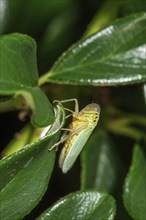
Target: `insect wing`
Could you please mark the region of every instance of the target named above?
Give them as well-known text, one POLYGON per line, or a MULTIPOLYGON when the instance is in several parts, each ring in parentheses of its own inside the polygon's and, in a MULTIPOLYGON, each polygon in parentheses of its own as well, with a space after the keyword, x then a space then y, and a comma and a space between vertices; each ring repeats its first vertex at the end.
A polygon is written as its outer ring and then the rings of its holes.
POLYGON ((68 153, 63 162, 62 167, 62 172, 65 173, 72 167, 74 163, 84 146, 92 132, 94 128, 95 127, 88 127, 86 128, 81 131, 72 145, 68 153))

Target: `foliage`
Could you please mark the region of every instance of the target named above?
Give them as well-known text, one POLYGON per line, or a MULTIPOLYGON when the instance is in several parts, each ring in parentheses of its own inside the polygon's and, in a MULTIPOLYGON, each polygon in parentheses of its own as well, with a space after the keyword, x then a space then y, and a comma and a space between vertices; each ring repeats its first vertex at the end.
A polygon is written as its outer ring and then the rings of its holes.
MULTIPOLYGON (((70 0, 62 1, 20 1, 2 1, 1 18, 0 43, 1 47, 0 66, 1 75, 0 80, 0 104, 2 127, 2 159, 0 163, 1 178, 0 213, 1 218, 6 220, 11 219, 94 219, 106 220, 116 219, 120 220, 127 219, 144 220, 146 203, 146 161, 145 156, 146 136, 145 132, 146 124, 145 109, 146 97, 145 84, 146 80, 145 63, 145 29, 146 15, 143 1, 120 0, 118 2, 111 0, 97 1, 86 2, 83 9, 81 0, 77 1, 70 0), (66 112, 64 106, 51 104, 55 100, 65 100, 77 97, 80 109, 93 101, 101 105, 101 112, 99 123, 81 153, 81 159, 78 158, 72 169, 65 176, 58 168, 58 158, 60 151, 49 150, 59 140, 62 127, 68 126, 65 117, 66 112), (13 138, 9 133, 15 133, 20 130, 13 138)), ((73 106, 70 103, 63 105, 71 110, 73 106)))

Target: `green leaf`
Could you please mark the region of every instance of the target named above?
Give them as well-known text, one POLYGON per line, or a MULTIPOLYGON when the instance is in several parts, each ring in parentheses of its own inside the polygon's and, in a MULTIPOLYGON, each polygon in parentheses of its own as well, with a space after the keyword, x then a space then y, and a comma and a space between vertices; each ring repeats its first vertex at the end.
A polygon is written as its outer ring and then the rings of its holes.
POLYGON ((120 14, 129 14, 133 13, 146 11, 146 8, 145 1, 141 0, 124 0, 120 3, 122 3, 121 6, 120 14))
POLYGON ((113 142, 112 141, 110 137, 103 131, 99 131, 95 133, 94 134, 88 142, 83 151, 81 159, 82 166, 81 187, 82 190, 90 189, 95 188, 106 192, 110 192, 114 189, 116 182, 117 184, 118 173, 120 168, 118 158, 115 151, 113 142))
POLYGON ((2 220, 13 219, 21 219, 31 211, 35 207, 42 197, 46 190, 53 169, 55 158, 55 152, 53 151, 49 152, 48 150, 58 139, 60 132, 62 126, 64 121, 64 112, 62 108, 58 106, 58 109, 56 115, 56 119, 50 130, 47 135, 30 145, 28 145, 21 150, 13 154, 12 155, 1 160, 0 165, 1 180, 0 185, 1 192, 0 196, 1 200, 0 202, 1 206, 1 211, 0 215, 2 220))
POLYGON ((31 38, 25 35, 19 34, 11 34, 9 35, 5 35, 0 37, 1 52, 0 62, 1 60, 1 67, 0 90, 0 95, 4 96, 17 95, 21 95, 25 98, 29 105, 33 109, 32 122, 37 126, 45 126, 52 123, 54 119, 53 111, 50 103, 46 96, 41 89, 37 87, 38 81, 38 75, 36 57, 36 46, 35 41, 31 38))
POLYGON ((123 193, 124 203, 126 209, 131 217, 136 220, 142 220, 146 219, 146 214, 145 210, 146 206, 146 161, 144 153, 140 147, 139 145, 136 145, 134 149, 133 155, 132 162, 128 175, 125 181, 124 189, 123 193))
POLYGON ((58 220, 69 219, 71 220, 76 219, 81 220, 85 219, 88 220, 96 220, 94 219, 103 220, 112 220, 115 214, 115 210, 116 210, 114 199, 110 196, 106 194, 97 192, 98 191, 90 191, 88 192, 81 192, 73 193, 65 197, 59 201, 53 206, 50 208, 38 218, 36 219, 39 220, 53 220, 51 219, 58 220))
POLYGON ((138 83, 146 81, 145 66, 145 32, 144 28, 146 19, 145 13, 139 13, 134 15, 133 15, 120 19, 112 25, 105 29, 95 34, 83 41, 80 41, 66 52, 61 57, 55 64, 51 70, 45 75, 40 79, 40 83, 47 82, 45 81, 61 84, 97 85, 103 86, 116 85, 121 85, 138 83))
POLYGON ((24 147, 24 146, 28 144, 28 141, 32 135, 33 127, 32 128, 31 124, 27 124, 17 135, 14 135, 14 137, 1 153, 1 157, 5 157, 10 155, 24 147))

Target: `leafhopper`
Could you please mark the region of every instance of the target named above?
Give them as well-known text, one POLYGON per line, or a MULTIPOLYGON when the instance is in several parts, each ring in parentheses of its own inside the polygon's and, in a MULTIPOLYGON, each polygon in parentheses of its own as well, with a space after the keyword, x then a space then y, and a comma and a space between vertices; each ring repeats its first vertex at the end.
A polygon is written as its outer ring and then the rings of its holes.
POLYGON ((59 142, 54 145, 53 145, 51 149, 58 146, 60 143, 64 143, 64 146, 61 152, 59 160, 59 166, 62 170, 63 173, 67 173, 71 168, 82 150, 89 137, 96 126, 98 122, 100 113, 100 107, 99 105, 95 103, 89 104, 80 111, 79 112, 79 107, 77 99, 69 99, 71 100, 56 101, 54 102, 63 103, 70 101, 75 101, 75 110, 74 112, 69 109, 65 108, 64 109, 69 111, 70 112, 71 112, 72 117, 72 121, 68 128, 62 130, 66 130, 65 131, 61 138, 59 142))

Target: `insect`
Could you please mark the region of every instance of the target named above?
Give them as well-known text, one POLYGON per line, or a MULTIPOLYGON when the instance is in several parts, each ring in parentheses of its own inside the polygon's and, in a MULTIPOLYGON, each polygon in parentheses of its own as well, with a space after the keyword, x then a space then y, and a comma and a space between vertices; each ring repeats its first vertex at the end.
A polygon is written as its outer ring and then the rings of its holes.
POLYGON ((59 160, 59 167, 62 168, 62 172, 65 173, 72 167, 77 158, 84 146, 92 132, 96 126, 98 122, 100 113, 100 107, 98 104, 94 103, 90 104, 85 107, 80 111, 79 112, 79 107, 77 99, 69 99, 71 100, 56 101, 54 101, 59 103, 59 104, 71 101, 75 101, 75 111, 73 112, 72 110, 65 108, 64 109, 72 113, 66 117, 66 118, 72 115, 72 121, 68 128, 61 130, 65 130, 60 140, 60 141, 53 145, 51 149, 58 146, 60 143, 64 143, 64 146, 61 152, 59 160))

